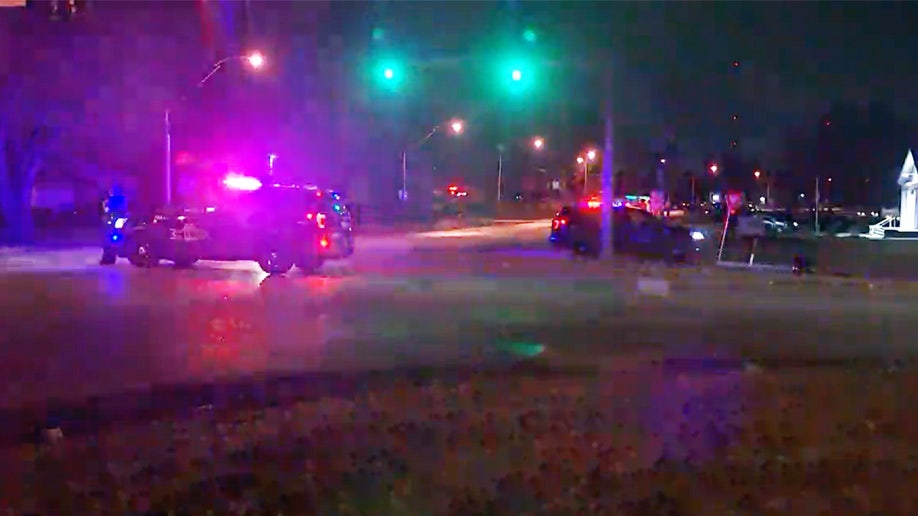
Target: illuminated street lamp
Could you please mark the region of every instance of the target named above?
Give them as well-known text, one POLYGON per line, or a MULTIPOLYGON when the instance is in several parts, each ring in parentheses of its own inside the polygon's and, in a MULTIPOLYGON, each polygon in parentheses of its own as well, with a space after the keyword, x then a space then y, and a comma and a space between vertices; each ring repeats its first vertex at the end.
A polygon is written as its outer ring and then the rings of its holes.
MULTIPOLYGON (((226 64, 231 61, 240 61, 244 63, 253 70, 259 70, 265 66, 266 62, 264 55, 260 52, 255 51, 247 54, 226 57, 213 64, 211 69, 201 80, 197 82, 196 87, 201 88, 226 64)), ((173 180, 172 165, 172 144, 171 121, 171 110, 167 108, 164 112, 165 159, 165 204, 168 205, 172 203, 172 184, 173 180)))
POLYGON ((246 60, 251 68, 256 69, 256 70, 262 68, 265 62, 264 56, 259 52, 254 52, 246 56, 246 60))
POLYGON ((765 184, 765 201, 762 201, 762 204, 770 203, 771 201, 770 186, 771 188, 771 181, 765 173, 758 169, 754 171, 754 176, 757 181, 764 178, 765 184))
POLYGON ((544 139, 540 137, 535 137, 532 142, 532 146, 537 150, 541 150, 544 146, 544 139))
POLYGON ((427 134, 427 135, 418 141, 412 146, 402 152, 402 188, 399 194, 400 201, 408 201, 407 180, 408 167, 407 160, 408 151, 409 152, 420 148, 437 133, 442 131, 440 129, 448 123, 451 133, 457 135, 462 134, 465 128, 464 123, 461 119, 453 118, 447 122, 441 123, 434 126, 427 134))
POLYGON ((717 165, 716 164, 712 164, 709 168, 711 174, 715 175, 717 174, 719 169, 717 165))
POLYGON ((589 163, 594 161, 597 155, 596 151, 591 149, 586 153, 586 157, 578 156, 577 163, 583 165, 584 182, 583 191, 585 196, 588 192, 588 185, 589 167, 589 163))

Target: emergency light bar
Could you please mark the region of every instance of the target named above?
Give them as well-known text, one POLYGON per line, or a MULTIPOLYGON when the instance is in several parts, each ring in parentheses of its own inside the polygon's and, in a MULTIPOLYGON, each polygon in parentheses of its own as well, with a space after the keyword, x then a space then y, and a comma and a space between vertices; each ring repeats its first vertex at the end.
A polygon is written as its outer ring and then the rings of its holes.
POLYGON ((228 189, 240 191, 254 191, 260 189, 262 185, 261 181, 256 178, 230 172, 223 180, 223 185, 228 189))

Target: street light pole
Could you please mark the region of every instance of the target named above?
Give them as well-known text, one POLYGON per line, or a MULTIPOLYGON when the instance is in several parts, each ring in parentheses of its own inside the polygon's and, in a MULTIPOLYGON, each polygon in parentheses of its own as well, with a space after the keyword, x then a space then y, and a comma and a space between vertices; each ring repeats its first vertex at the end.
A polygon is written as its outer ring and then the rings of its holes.
MULTIPOLYGON (((164 112, 165 167, 165 204, 170 205, 172 201, 173 180, 172 159, 172 138, 171 109, 167 108, 164 112)), ((226 57, 216 62, 211 69, 196 85, 197 88, 202 88, 224 65, 230 61, 241 60, 246 61, 254 70, 262 67, 264 63, 264 57, 260 52, 255 52, 247 55, 234 56, 226 57)), ((184 100, 183 96, 180 100, 184 100)))
POLYGON ((165 145, 165 205, 171 205, 172 199, 172 146, 171 123, 171 111, 167 108, 164 113, 165 145))
POLYGON ((504 147, 502 144, 498 146, 498 167, 497 190, 497 198, 498 208, 502 198, 502 173, 503 157, 504 147))
POLYGON ((408 200, 407 180, 408 170, 408 154, 409 150, 414 150, 419 149, 436 134, 439 132, 444 123, 450 123, 450 128, 454 134, 461 134, 464 129, 464 121, 457 119, 453 119, 435 126, 424 137, 408 148, 401 153, 402 162, 401 166, 402 170, 402 188, 401 199, 403 202, 408 200))
POLYGON ((400 200, 405 203, 407 200, 407 150, 402 152, 401 159, 402 184, 402 188, 400 194, 400 200))

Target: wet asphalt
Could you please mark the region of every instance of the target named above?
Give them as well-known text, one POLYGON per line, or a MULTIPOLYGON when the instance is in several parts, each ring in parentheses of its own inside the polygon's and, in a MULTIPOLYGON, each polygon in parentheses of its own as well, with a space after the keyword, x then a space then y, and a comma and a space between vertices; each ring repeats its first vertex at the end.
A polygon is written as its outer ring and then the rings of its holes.
POLYGON ((539 356, 539 367, 605 364, 613 368, 618 357, 644 353, 677 364, 713 359, 739 364, 749 360, 789 363, 795 360, 874 360, 882 364, 912 355, 918 322, 911 314, 915 295, 895 289, 873 290, 860 286, 776 284, 772 281, 733 279, 726 282, 687 269, 675 275, 660 268, 600 272, 543 248, 544 232, 537 224, 418 238, 390 237, 367 242, 350 261, 329 263, 315 276, 268 277, 252 263, 202 262, 188 271, 171 268, 139 269, 122 262, 110 267, 97 266, 95 249, 0 254, 0 384, 0 410, 25 422, 44 421, 43 411, 60 415, 74 410, 123 415, 194 408, 246 398, 259 404, 300 393, 343 393, 374 378, 431 378, 472 371, 506 371, 539 356), (664 296, 637 292, 636 278, 641 275, 670 276, 674 288, 664 296))

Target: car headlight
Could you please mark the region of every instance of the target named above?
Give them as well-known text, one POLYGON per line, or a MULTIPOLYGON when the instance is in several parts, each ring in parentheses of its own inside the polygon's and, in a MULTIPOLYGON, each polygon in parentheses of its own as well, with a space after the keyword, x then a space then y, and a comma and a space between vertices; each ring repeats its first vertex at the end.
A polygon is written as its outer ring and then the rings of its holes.
POLYGON ((114 228, 117 229, 122 229, 126 223, 127 222, 127 218, 117 218, 114 224, 114 228))
POLYGON ((700 231, 695 230, 691 232, 691 237, 693 241, 701 241, 705 239, 705 235, 700 231))

